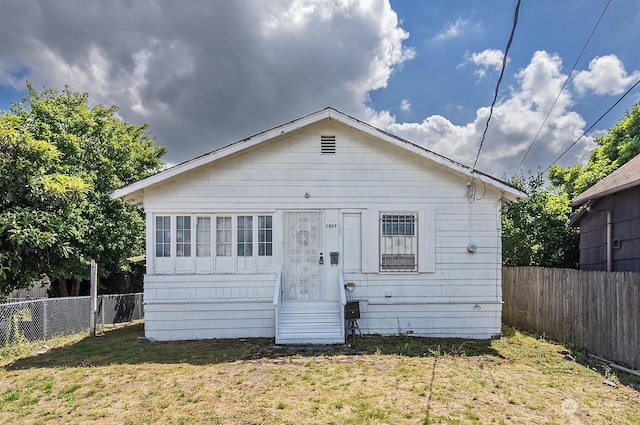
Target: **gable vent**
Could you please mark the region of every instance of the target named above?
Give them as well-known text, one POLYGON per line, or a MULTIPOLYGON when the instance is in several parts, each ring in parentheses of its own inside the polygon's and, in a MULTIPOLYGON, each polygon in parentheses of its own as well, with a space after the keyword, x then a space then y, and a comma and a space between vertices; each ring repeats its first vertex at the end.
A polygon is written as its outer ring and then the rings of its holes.
POLYGON ((335 154, 336 152, 336 136, 321 136, 321 154, 335 154))

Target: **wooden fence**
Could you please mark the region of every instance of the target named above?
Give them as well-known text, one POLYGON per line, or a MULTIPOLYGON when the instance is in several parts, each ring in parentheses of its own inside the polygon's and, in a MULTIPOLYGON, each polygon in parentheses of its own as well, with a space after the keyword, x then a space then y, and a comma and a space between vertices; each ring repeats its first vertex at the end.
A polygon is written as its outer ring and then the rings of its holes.
POLYGON ((533 267, 503 268, 502 274, 503 296, 503 323, 523 329, 546 335, 551 339, 566 344, 571 343, 589 352, 619 363, 640 369, 640 273, 618 272, 614 273, 533 267))

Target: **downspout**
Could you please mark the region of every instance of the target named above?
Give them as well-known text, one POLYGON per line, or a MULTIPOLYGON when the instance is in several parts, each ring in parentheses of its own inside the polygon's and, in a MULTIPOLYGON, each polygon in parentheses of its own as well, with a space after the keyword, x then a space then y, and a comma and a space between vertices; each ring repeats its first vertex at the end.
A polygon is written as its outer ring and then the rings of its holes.
POLYGON ((607 272, 612 272, 612 217, 611 210, 607 210, 606 225, 606 248, 607 268, 607 272))

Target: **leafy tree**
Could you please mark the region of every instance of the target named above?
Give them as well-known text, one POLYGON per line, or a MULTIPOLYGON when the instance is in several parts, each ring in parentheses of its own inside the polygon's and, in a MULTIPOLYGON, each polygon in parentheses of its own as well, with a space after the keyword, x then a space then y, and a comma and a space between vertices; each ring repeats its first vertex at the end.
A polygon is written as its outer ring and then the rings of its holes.
POLYGON ((35 140, 30 133, 22 131, 22 124, 16 116, 0 116, 0 184, 2 196, 0 200, 0 278, 4 292, 9 292, 41 277, 45 270, 68 268, 67 259, 80 254, 77 248, 83 236, 81 209, 85 202, 88 186, 84 180, 64 173, 60 168, 60 152, 49 142, 35 140))
POLYGON ((526 265, 535 265, 551 267, 576 267, 579 259, 579 232, 568 226, 571 210, 568 202, 640 153, 640 106, 636 103, 630 111, 626 111, 625 116, 609 130, 608 134, 595 140, 597 146, 592 152, 586 165, 580 164, 565 168, 554 165, 549 172, 550 185, 545 187, 544 179, 540 175, 514 179, 513 184, 523 190, 531 197, 527 200, 520 200, 507 205, 503 211, 503 256, 504 264, 509 266, 526 265))
POLYGON ((580 164, 565 168, 554 165, 549 169, 549 178, 554 186, 562 189, 571 200, 640 153, 640 104, 636 103, 630 110, 625 112, 625 117, 613 126, 607 135, 594 139, 598 147, 593 150, 586 165, 580 164))
POLYGON ((566 194, 552 187, 545 187, 545 182, 542 174, 532 176, 513 179, 512 184, 527 193, 530 198, 517 200, 505 206, 502 215, 502 222, 503 234, 502 240, 503 250, 503 265, 508 266, 526 266, 531 265, 548 267, 571 268, 577 268, 579 257, 578 245, 579 239, 577 230, 568 226, 570 213, 569 200, 566 194))
POLYGON ((90 259, 97 260, 102 280, 124 275, 130 268, 126 258, 144 252, 144 218, 140 209, 120 200, 110 200, 110 193, 117 187, 136 181, 156 172, 164 165, 161 158, 166 149, 156 146, 145 125, 136 126, 122 122, 117 116, 117 107, 89 106, 87 93, 75 93, 66 88, 60 93, 49 89, 39 92, 27 83, 29 96, 18 103, 13 103, 9 112, 0 115, 0 193, 4 194, 0 206, 0 291, 6 293, 13 289, 27 286, 36 279, 45 276, 56 284, 60 295, 77 294, 82 280, 86 277, 90 259))

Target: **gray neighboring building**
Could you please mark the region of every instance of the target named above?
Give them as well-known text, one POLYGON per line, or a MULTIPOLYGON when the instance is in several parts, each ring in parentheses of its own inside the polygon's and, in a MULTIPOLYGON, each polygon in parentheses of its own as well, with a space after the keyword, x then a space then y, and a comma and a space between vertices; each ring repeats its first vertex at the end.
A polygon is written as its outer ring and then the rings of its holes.
POLYGON ((571 201, 571 207, 582 207, 569 224, 580 229, 580 270, 623 271, 640 272, 640 154, 571 201))

